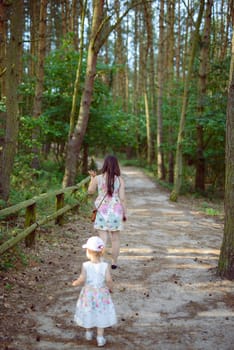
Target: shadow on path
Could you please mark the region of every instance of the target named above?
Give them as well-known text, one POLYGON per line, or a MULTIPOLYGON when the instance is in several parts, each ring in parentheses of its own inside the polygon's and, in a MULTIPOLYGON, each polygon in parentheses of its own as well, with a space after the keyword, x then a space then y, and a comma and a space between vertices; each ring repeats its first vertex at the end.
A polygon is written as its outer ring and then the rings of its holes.
MULTIPOLYGON (((106 349, 189 350, 232 350, 234 342, 234 287, 232 282, 223 280, 217 277, 215 271, 217 264, 223 229, 222 224, 204 216, 186 206, 170 202, 168 194, 160 188, 138 169, 125 167, 122 172, 125 179, 128 208, 128 220, 125 226, 125 230, 121 235, 121 252, 119 260, 119 268, 112 273, 115 283, 115 291, 113 297, 118 317, 118 324, 114 327, 106 330, 107 342, 106 349)), ((19 325, 15 329, 15 334, 7 334, 9 347, 4 347, 0 349, 17 350, 59 350, 96 349, 96 341, 88 342, 84 340, 84 331, 73 324, 73 312, 80 288, 71 287, 71 282, 80 272, 81 264, 86 258, 81 246, 86 239, 93 234, 92 224, 77 216, 70 218, 70 222, 55 232, 38 248, 38 254, 41 258, 41 264, 32 267, 25 272, 23 285, 18 290, 12 293, 15 299, 19 325), (39 278, 35 284, 35 277, 39 278)), ((2 339, 7 344, 3 334, 2 339)), ((107 259, 111 258, 107 253, 107 259)))

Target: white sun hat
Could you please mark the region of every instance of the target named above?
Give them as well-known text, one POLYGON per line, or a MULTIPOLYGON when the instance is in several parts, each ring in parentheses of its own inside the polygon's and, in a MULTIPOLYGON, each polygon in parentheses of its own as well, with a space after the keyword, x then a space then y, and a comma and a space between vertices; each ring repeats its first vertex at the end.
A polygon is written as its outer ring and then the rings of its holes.
POLYGON ((85 248, 90 250, 99 252, 103 250, 102 249, 106 246, 105 245, 103 241, 100 237, 96 236, 92 236, 94 237, 90 237, 87 241, 86 244, 82 245, 82 248, 85 248))

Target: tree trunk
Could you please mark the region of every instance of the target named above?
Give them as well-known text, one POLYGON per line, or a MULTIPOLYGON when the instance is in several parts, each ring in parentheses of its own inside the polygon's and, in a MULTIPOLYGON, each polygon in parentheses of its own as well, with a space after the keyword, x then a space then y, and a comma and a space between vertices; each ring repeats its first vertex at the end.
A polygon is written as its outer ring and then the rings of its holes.
POLYGON ((23 0, 15 0, 11 6, 11 16, 9 20, 10 38, 6 48, 6 72, 4 76, 5 80, 6 94, 6 108, 3 143, 2 144, 2 150, 0 150, 0 199, 7 201, 9 197, 10 187, 10 178, 12 171, 17 144, 18 132, 18 125, 19 115, 17 93, 19 78, 19 72, 21 57, 20 57, 22 41, 23 23, 23 0))
MULTIPOLYGON (((126 68, 125 70, 127 60, 126 57, 126 51, 124 47, 123 34, 123 30, 121 24, 117 26, 116 31, 116 37, 114 49, 116 51, 114 52, 115 58, 115 65, 117 66, 117 70, 116 73, 113 78, 113 85, 114 95, 118 97, 119 101, 122 105, 123 110, 126 112, 128 107, 128 102, 126 96, 127 96, 126 87, 126 68)), ((115 0, 114 5, 117 21, 119 21, 120 17, 120 2, 119 0, 115 0)))
POLYGON ((135 14, 134 21, 134 41, 133 45, 134 47, 134 51, 133 55, 134 59, 133 68, 134 66, 133 79, 133 94, 132 98, 133 102, 133 113, 136 117, 135 118, 135 134, 136 154, 137 158, 140 158, 140 153, 139 138, 140 140, 139 131, 140 127, 139 126, 139 120, 138 116, 140 113, 139 100, 140 102, 139 81, 139 46, 139 40, 140 42, 139 36, 140 38, 139 28, 140 24, 138 7, 136 7, 134 13, 135 14))
POLYGON ((28 73, 30 77, 35 77, 36 73, 36 60, 35 60, 38 50, 38 31, 40 16, 40 2, 30 1, 28 5, 29 6, 30 20, 30 52, 31 58, 29 67, 29 71, 28 73))
MULTIPOLYGON (((79 34, 79 21, 80 19, 78 15, 78 0, 72 0, 72 7, 71 24, 71 32, 73 32, 74 36, 74 47, 77 51, 79 47, 79 39, 80 39, 77 34, 78 32, 79 34)), ((83 10, 83 8, 81 8, 81 13, 83 10)), ((86 9, 86 5, 85 3, 85 7, 86 9)))
POLYGON ((151 164, 152 154, 152 147, 151 130, 151 125, 149 109, 149 105, 147 93, 145 88, 144 96, 145 108, 146 125, 147 141, 147 163, 150 164, 151 164))
MULTIPOLYGON (((167 55, 168 59, 167 66, 167 70, 168 72, 167 77, 168 85, 167 90, 168 90, 167 94, 169 106, 169 110, 173 112, 174 105, 173 92, 175 91, 174 86, 174 69, 175 47, 174 29, 175 23, 175 0, 167 0, 167 11, 168 15, 167 24, 167 28, 168 32, 167 37, 167 55)), ((169 183, 173 184, 174 180, 174 152, 175 136, 173 125, 170 124, 168 127, 168 143, 169 147, 168 162, 168 179, 169 183)), ((164 179, 166 174, 164 169, 164 179)), ((163 169, 165 168, 163 165, 163 169)))
POLYGON ((156 117, 155 79, 154 62, 153 40, 152 7, 151 9, 152 4, 146 2, 143 4, 144 8, 144 15, 146 27, 147 37, 145 53, 145 64, 143 64, 144 76, 144 89, 145 111, 146 119, 147 141, 147 163, 152 165, 154 153, 153 130, 152 123, 153 125, 153 120, 152 116, 156 117))
POLYGON ((165 179, 164 156, 162 147, 163 141, 163 114, 162 110, 163 88, 163 79, 164 81, 163 72, 163 63, 165 56, 164 57, 165 52, 164 37, 164 0, 160 1, 160 8, 159 31, 159 41, 158 64, 158 83, 157 106, 157 173, 158 179, 165 179))
MULTIPOLYGON (((35 89, 35 93, 33 107, 33 118, 37 120, 40 116, 42 111, 42 99, 44 79, 44 64, 46 53, 46 24, 47 8, 48 0, 41 0, 40 12, 39 35, 38 57, 37 68, 37 80, 35 89)), ((32 150, 33 154, 32 164, 32 168, 39 169, 39 151, 37 143, 39 136, 39 132, 38 128, 35 128, 32 135, 32 140, 33 146, 32 150)))
MULTIPOLYGON (((7 35, 6 32, 7 23, 6 12, 6 7, 1 0, 0 5, 0 79, 0 98, 2 99, 3 96, 5 96, 5 82, 4 75, 6 72, 6 67, 5 56, 7 35)), ((2 127, 0 123, 0 128, 2 127)), ((1 124, 1 119, 0 122, 1 124)))
POLYGON ((228 97, 227 115, 226 130, 226 158, 225 181, 225 212, 224 233, 219 260, 218 267, 218 273, 223 277, 230 279, 234 279, 234 72, 233 68, 234 58, 234 35, 233 33, 232 44, 231 74, 231 78, 228 97))
MULTIPOLYGON (((155 158, 155 154, 156 134, 156 129, 157 119, 156 121, 157 115, 157 95, 155 77, 156 73, 155 72, 155 57, 154 50, 153 29, 153 23, 151 22, 152 32, 152 37, 150 41, 150 51, 149 56, 150 54, 149 63, 150 68, 149 77, 149 87, 152 104, 151 102, 151 107, 152 113, 151 111, 152 116, 151 121, 151 131, 150 129, 151 137, 151 145, 152 149, 151 154, 151 164, 154 162, 155 158)), ((151 16, 151 20, 152 22, 153 20, 151 16)))
POLYGON ((79 57, 77 69, 76 73, 76 77, 75 81, 73 94, 72 105, 70 116, 70 121, 69 138, 71 137, 74 131, 75 127, 75 119, 77 107, 77 104, 79 89, 80 80, 81 72, 83 58, 84 40, 84 26, 85 16, 87 5, 87 0, 85 0, 82 9, 80 30, 81 28, 80 38, 79 57))
POLYGON ((66 157, 65 170, 63 181, 63 187, 69 186, 74 184, 77 170, 77 166, 78 156, 80 152, 83 140, 86 130, 88 124, 90 107, 92 98, 95 75, 96 75, 96 65, 97 61, 98 53, 100 49, 100 44, 98 41, 98 31, 100 28, 102 22, 103 16, 104 0, 93 0, 93 18, 92 23, 91 36, 88 51, 86 74, 83 93, 82 94, 80 107, 78 120, 72 137, 68 141, 66 157))
POLYGON ((70 30, 71 29, 70 24, 70 20, 71 14, 69 0, 63 0, 62 3, 62 8, 61 6, 62 12, 62 33, 63 37, 66 37, 67 34, 70 30))
POLYGON ((197 147, 196 162, 196 166, 195 187, 196 191, 205 192, 205 163, 204 148, 203 131, 203 127, 201 122, 199 122, 203 117, 206 98, 207 75, 209 58, 210 35, 211 25, 211 17, 213 2, 213 0, 208 0, 206 6, 206 15, 205 22, 204 31, 201 44, 200 65, 199 69, 198 94, 198 107, 197 136, 197 147))
POLYGON ((88 169, 89 171, 88 167, 89 163, 88 165, 89 148, 87 143, 85 142, 83 142, 83 150, 82 167, 82 174, 88 174, 88 169))
POLYGON ((200 7, 193 38, 191 52, 189 61, 188 72, 185 81, 181 113, 179 129, 177 140, 176 158, 175 163, 175 176, 174 187, 172 192, 170 196, 170 200, 177 201, 178 196, 180 193, 182 182, 182 173, 183 169, 182 158, 182 145, 184 138, 184 132, 186 116, 187 107, 188 103, 189 91, 190 82, 192 75, 193 66, 197 45, 199 38, 199 31, 204 9, 204 0, 200 1, 200 7))
MULTIPOLYGON (((5 84, 6 80, 5 75, 6 77, 6 59, 5 55, 6 49, 6 42, 7 34, 6 25, 7 21, 5 7, 3 3, 4 2, 0 2, 0 79, 0 99, 1 101, 5 98, 6 94, 5 84)), ((3 190, 4 185, 3 174, 3 169, 4 165, 3 160, 3 153, 5 137, 6 121, 6 114, 7 113, 2 110, 0 112, 0 194, 3 190)), ((2 197, 1 193, 0 195, 0 199, 2 197)))

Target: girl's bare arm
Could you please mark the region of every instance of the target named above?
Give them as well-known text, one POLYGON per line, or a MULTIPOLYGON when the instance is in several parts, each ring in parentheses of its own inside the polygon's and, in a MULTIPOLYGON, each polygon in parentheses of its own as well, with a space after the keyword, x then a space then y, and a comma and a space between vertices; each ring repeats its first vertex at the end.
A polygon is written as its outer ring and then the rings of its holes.
POLYGON ((85 283, 86 275, 83 265, 82 264, 82 268, 80 276, 77 278, 79 279, 77 279, 72 282, 72 286, 79 286, 84 284, 85 283))

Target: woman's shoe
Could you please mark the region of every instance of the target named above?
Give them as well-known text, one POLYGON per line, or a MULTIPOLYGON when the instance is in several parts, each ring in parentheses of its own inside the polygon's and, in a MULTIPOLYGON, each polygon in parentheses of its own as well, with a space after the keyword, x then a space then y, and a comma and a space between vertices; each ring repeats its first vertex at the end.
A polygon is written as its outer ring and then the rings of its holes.
POLYGON ((97 343, 98 347, 103 347, 106 343, 106 339, 102 336, 97 336, 97 343))

